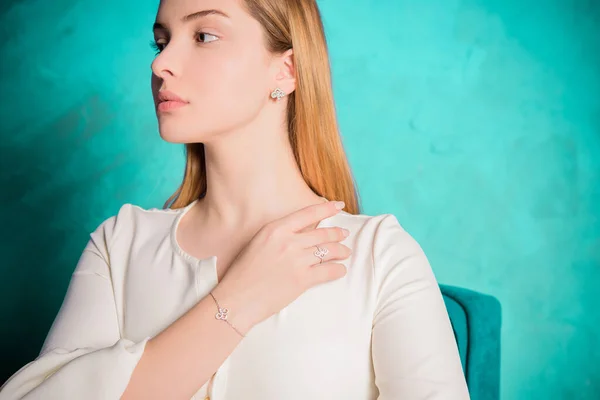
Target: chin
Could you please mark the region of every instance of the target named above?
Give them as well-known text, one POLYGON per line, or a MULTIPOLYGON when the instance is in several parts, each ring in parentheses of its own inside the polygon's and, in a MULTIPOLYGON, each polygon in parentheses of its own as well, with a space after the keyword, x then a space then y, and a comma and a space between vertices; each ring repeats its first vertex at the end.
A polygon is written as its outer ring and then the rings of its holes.
POLYGON ((179 135, 172 132, 169 132, 159 131, 161 137, 164 141, 175 144, 183 144, 192 142, 188 136, 179 134, 179 135))
POLYGON ((172 126, 167 126, 159 123, 159 133, 162 139, 167 142, 176 144, 180 144, 195 143, 202 142, 206 135, 200 132, 186 131, 186 130, 174 125, 172 126))

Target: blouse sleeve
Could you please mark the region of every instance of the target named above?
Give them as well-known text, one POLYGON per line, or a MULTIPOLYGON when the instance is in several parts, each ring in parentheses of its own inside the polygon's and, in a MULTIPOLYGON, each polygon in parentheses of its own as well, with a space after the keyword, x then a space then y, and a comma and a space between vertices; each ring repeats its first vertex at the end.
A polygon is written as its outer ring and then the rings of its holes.
POLYGON ((393 214, 386 214, 382 219, 375 235, 373 247, 374 272, 378 293, 373 323, 372 350, 376 385, 379 390, 379 400, 394 400, 398 399, 415 400, 419 399, 438 400, 469 400, 469 394, 452 328, 442 295, 427 258, 419 244, 403 229, 393 214))
POLYGON ((119 399, 126 389, 134 369, 142 355, 149 337, 136 342, 123 338, 120 333, 111 278, 108 249, 118 216, 114 216, 104 221, 92 234, 71 277, 65 297, 37 358, 25 365, 10 377, 0 388, 0 400, 10 400, 23 399, 31 400, 98 399, 119 399))

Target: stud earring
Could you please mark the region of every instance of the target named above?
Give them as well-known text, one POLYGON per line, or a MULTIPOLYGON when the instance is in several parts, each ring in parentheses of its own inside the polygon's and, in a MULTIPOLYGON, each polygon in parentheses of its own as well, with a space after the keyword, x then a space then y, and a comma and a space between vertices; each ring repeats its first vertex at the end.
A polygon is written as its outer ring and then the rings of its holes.
POLYGON ((285 92, 283 92, 280 88, 276 88, 271 94, 271 98, 275 99, 278 101, 283 97, 285 96, 285 92))

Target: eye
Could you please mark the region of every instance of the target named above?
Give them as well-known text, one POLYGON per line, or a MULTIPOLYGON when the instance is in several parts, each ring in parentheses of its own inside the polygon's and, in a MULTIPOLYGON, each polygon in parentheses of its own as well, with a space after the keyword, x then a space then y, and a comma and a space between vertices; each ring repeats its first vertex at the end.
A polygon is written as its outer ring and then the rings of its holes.
MULTIPOLYGON (((205 32, 203 32, 201 31, 196 33, 196 37, 201 39, 200 40, 202 41, 202 39, 207 37, 212 37, 216 39, 219 39, 216 36, 205 32)), ((212 41, 214 41, 213 39, 212 41)), ((204 43, 206 43, 205 41, 204 43)))
POLYGON ((162 50, 163 43, 158 43, 157 41, 153 40, 151 40, 149 44, 152 49, 157 53, 155 54, 159 54, 162 50))
MULTIPOLYGON (((220 38, 217 37, 217 36, 204 32, 201 31, 196 33, 196 38, 199 38, 199 41, 204 44, 207 44, 220 38), (206 41, 207 37, 211 37, 215 39, 211 40, 206 41)), ((165 43, 159 43, 159 42, 155 40, 151 40, 149 44, 152 49, 154 50, 156 55, 158 55, 163 50, 166 45, 165 43)))

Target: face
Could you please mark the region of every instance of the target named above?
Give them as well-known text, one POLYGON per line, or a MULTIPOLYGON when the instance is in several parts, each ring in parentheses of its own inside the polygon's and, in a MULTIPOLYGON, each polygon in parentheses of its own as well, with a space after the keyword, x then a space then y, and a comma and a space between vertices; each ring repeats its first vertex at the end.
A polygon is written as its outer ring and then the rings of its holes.
POLYGON ((161 136, 164 140, 175 143, 208 142, 221 132, 230 131, 253 120, 269 100, 269 95, 275 84, 272 66, 272 58, 264 46, 262 27, 244 11, 238 0, 161 0, 154 27, 154 41, 157 54, 152 64, 152 78, 151 83, 161 136), (170 91, 185 101, 160 103, 159 91, 170 91), (219 10, 228 16, 215 13, 200 13, 212 9, 219 10))

